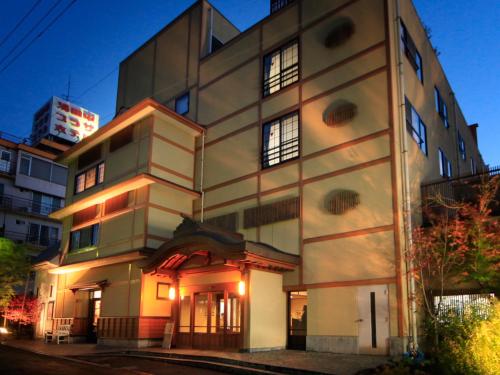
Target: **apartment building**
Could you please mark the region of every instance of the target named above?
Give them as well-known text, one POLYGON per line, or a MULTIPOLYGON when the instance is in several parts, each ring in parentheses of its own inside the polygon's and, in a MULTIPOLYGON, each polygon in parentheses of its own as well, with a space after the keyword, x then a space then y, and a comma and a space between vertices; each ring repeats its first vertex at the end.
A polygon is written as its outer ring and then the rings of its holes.
POLYGON ((60 264, 42 271, 58 278, 53 324, 72 323, 72 335, 108 344, 128 346, 151 346, 160 343, 167 322, 173 323, 173 344, 178 347, 256 351, 283 348, 370 354, 402 353, 414 332, 415 320, 410 301, 404 254, 410 226, 420 223, 420 187, 423 183, 471 174, 484 167, 477 145, 476 125, 469 127, 410 0, 357 0, 271 1, 271 14, 242 33, 206 0, 199 0, 121 63, 115 119, 61 155, 57 161, 69 167, 66 206, 50 215, 63 223, 60 264))

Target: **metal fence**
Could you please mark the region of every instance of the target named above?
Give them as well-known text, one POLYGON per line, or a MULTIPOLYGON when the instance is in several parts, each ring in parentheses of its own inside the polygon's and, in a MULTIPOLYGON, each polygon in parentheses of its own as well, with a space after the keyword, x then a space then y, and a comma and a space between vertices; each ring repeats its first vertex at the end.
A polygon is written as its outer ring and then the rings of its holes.
POLYGON ((441 298, 438 296, 434 296, 434 307, 436 311, 439 309, 439 316, 443 317, 447 316, 451 313, 462 317, 464 314, 473 312, 483 318, 487 318, 490 310, 490 307, 495 297, 494 293, 489 293, 487 294, 468 294, 446 295, 441 298))
POLYGON ((61 208, 62 204, 61 202, 52 204, 43 203, 32 199, 27 199, 5 194, 0 194, 0 209, 8 210, 23 213, 31 213, 46 216, 55 211, 61 208))

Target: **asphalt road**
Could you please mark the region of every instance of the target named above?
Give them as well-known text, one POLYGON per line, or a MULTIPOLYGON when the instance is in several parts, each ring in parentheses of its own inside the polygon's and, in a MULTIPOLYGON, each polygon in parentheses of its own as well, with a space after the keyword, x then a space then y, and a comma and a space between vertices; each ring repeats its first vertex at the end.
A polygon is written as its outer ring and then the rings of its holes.
POLYGON ((92 359, 92 361, 101 364, 101 366, 75 362, 36 354, 13 348, 0 345, 0 374, 5 375, 23 375, 27 374, 46 375, 114 375, 118 374, 129 375, 135 374, 150 375, 189 375, 187 374, 211 375, 222 374, 218 372, 185 366, 179 366, 155 361, 131 358, 113 357, 92 359))

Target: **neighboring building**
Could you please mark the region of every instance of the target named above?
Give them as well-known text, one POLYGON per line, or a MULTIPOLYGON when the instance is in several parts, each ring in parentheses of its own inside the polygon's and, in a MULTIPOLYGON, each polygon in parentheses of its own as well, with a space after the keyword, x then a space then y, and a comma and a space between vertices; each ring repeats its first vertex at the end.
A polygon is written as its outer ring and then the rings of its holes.
POLYGON ((61 223, 57 220, 50 218, 49 214, 64 207, 67 177, 67 167, 54 161, 58 154, 69 148, 47 140, 43 140, 43 149, 32 147, 28 141, 1 132, 0 140, 0 236, 8 238, 17 243, 25 243, 33 256, 50 247, 59 247, 62 230, 61 223))
POLYGON ((413 331, 404 254, 408 238, 405 223, 420 223, 420 184, 476 172, 484 167, 477 145, 476 126, 467 126, 439 63, 410 0, 271 1, 273 14, 241 33, 207 1, 198 1, 121 63, 115 119, 66 152, 57 161, 70 167, 65 207, 50 216, 63 222, 62 252, 59 267, 46 271, 58 276, 54 325, 72 321, 74 336, 88 337, 106 345, 143 346, 157 344, 162 338, 166 322, 175 322, 174 344, 180 347, 257 350, 287 347, 332 352, 382 354, 402 352, 413 331))

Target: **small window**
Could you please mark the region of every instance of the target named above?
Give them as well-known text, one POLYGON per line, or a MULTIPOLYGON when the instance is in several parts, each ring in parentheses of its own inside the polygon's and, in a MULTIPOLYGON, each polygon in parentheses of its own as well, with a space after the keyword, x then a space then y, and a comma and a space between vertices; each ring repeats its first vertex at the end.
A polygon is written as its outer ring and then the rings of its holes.
POLYGON ((295 1, 296 0, 271 0, 271 10, 270 8, 271 14, 276 12, 283 8, 289 4, 295 1))
POLYGON ((50 286, 49 297, 53 297, 53 285, 51 284, 50 286))
POLYGON ((439 148, 438 151, 439 157, 439 161, 440 175, 443 177, 447 178, 451 178, 452 176, 452 167, 451 163, 448 159, 443 151, 439 148))
POLYGON ((407 129, 410 133, 422 152, 426 155, 428 154, 427 141, 427 137, 426 126, 415 109, 412 105, 407 98, 405 98, 406 120, 407 129))
POLYGON ((264 69, 263 96, 267 96, 288 86, 299 80, 299 70, 298 41, 294 41, 268 54, 264 58, 264 69))
POLYGON ((25 225, 25 221, 21 220, 16 220, 16 225, 25 225))
POLYGON ((67 168, 62 167, 57 165, 52 165, 52 172, 51 181, 54 183, 61 185, 66 186, 67 182, 67 168))
POLYGON ((97 218, 98 213, 96 204, 85 209, 78 211, 73 214, 73 221, 72 225, 75 226, 85 223, 85 222, 93 220, 97 218))
POLYGON ((263 125, 262 167, 265 168, 285 162, 299 157, 299 116, 298 111, 269 122, 263 125))
POLYGON ((419 80, 423 83, 423 72, 422 59, 420 53, 419 53, 413 40, 409 34, 405 25, 401 21, 401 27, 400 31, 401 35, 402 48, 405 54, 416 73, 419 80))
POLYGON ((211 42, 211 53, 215 52, 216 51, 221 48, 224 44, 216 37, 212 35, 211 42))
POLYGON ((31 158, 28 157, 24 155, 21 158, 20 169, 20 173, 24 175, 28 175, 29 176, 30 174, 31 158))
POLYGON ((72 231, 70 235, 70 240, 69 251, 73 251, 90 247, 96 246, 98 241, 99 225, 95 224, 90 226, 89 226, 76 231, 72 231))
POLYGON ((182 95, 175 99, 175 112, 181 115, 186 115, 189 111, 189 107, 190 101, 189 92, 182 95))
POLYGON ((471 174, 476 174, 477 172, 477 167, 473 158, 470 159, 471 169, 471 174))
POLYGON ((443 121, 446 128, 449 128, 448 113, 446 104, 443 99, 437 87, 435 87, 435 102, 436 110, 443 121))
POLYGON ((134 126, 129 126, 110 137, 110 152, 113 152, 126 145, 132 142, 133 138, 134 126))
POLYGON ((20 163, 19 172, 21 174, 40 179, 64 186, 67 184, 67 168, 62 166, 57 165, 48 161, 37 158, 26 154, 22 154, 20 159, 20 163))
POLYGON ((466 159, 466 148, 464 140, 461 135, 459 131, 458 134, 458 142, 459 152, 462 159, 463 160, 465 161, 466 159))
POLYGON ((106 200, 105 203, 105 215, 107 215, 114 212, 122 210, 128 207, 128 196, 129 196, 128 192, 121 194, 112 198, 106 200))
POLYGON ((105 166, 103 162, 91 168, 76 175, 75 180, 75 193, 77 194, 82 192, 102 183, 103 183, 104 179, 104 174, 105 166))

